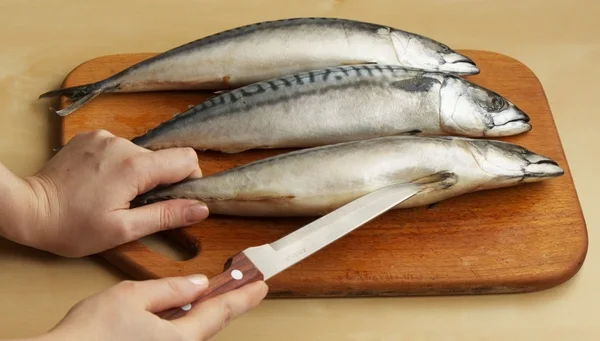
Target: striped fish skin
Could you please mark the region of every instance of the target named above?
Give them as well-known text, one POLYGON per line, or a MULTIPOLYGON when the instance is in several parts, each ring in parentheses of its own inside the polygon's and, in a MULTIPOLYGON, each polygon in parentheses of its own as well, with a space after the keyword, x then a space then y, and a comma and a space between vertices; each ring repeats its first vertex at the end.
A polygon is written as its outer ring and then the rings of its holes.
POLYGON ((159 189, 154 189, 139 196, 134 201, 134 206, 175 198, 190 198, 204 201, 212 214, 239 216, 317 216, 325 214, 363 195, 388 185, 399 183, 421 183, 432 187, 398 205, 394 209, 417 207, 431 204, 472 192, 497 189, 533 182, 538 182, 562 176, 564 172, 555 161, 517 145, 500 141, 459 137, 391 136, 298 150, 267 158, 198 179, 187 180, 159 189))
POLYGON ((529 117, 511 102, 497 94, 455 75, 427 72, 388 65, 365 64, 315 70, 251 84, 216 96, 175 116, 132 140, 137 145, 154 150, 173 147, 192 147, 197 150, 213 150, 228 153, 235 153, 250 149, 299 148, 384 136, 403 134, 481 136, 505 136, 519 134, 530 130, 529 117))
POLYGON ((206 89, 210 90, 233 88, 259 81, 299 72, 347 64, 375 63, 400 65, 409 67, 467 75, 479 73, 479 69, 471 59, 428 37, 382 25, 345 19, 331 18, 294 18, 262 22, 235 28, 211 35, 177 47, 136 64, 104 80, 95 83, 45 92, 40 98, 64 95, 76 103, 55 113, 66 116, 103 92, 128 92, 206 89))

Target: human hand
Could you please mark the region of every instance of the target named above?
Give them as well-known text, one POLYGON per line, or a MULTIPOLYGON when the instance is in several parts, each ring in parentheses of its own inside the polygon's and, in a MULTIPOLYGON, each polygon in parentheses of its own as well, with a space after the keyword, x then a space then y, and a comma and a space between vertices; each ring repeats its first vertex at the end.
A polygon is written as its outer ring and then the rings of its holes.
POLYGON ((174 320, 164 320, 154 314, 161 311, 186 305, 199 298, 207 287, 206 276, 196 275, 188 278, 179 277, 142 281, 128 281, 122 282, 105 291, 84 300, 75 305, 59 323, 45 335, 36 340, 40 341, 111 340, 115 341, 126 340, 146 340, 177 341, 184 340, 205 341, 211 338, 227 326, 229 322, 257 306, 267 294, 268 286, 262 281, 255 282, 195 305, 183 316, 174 320))
POLYGON ((74 137, 35 175, 26 179, 33 191, 37 208, 32 211, 37 212, 28 225, 32 229, 27 235, 27 240, 18 242, 67 257, 78 257, 96 253, 159 231, 189 225, 207 218, 208 210, 204 204, 194 200, 176 199, 130 209, 129 202, 138 195, 160 184, 166 184, 202 175, 195 151, 189 148, 178 148, 153 151, 142 148, 123 138, 117 137, 106 131, 99 130, 89 133, 80 134, 74 137))

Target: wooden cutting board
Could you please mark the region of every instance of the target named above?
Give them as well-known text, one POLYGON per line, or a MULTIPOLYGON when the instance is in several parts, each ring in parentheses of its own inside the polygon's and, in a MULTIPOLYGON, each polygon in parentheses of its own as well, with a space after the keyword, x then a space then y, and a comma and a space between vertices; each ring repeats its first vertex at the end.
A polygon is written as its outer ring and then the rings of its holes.
MULTIPOLYGON (((269 297, 335 297, 502 293, 534 291, 555 286, 572 277, 580 268, 586 255, 588 242, 586 227, 571 175, 543 88, 533 72, 519 61, 503 55, 485 51, 461 50, 480 66, 481 74, 467 78, 505 96, 529 114, 534 128, 530 133, 502 139, 517 143, 556 160, 565 171, 564 176, 546 182, 469 194, 442 202, 436 206, 392 211, 385 214, 268 281, 270 288, 269 297)), ((173 260, 138 242, 129 243, 103 253, 104 258, 136 279, 144 279, 198 273, 214 276, 221 271, 227 258, 248 247, 271 242, 310 222, 311 218, 293 219, 238 218, 212 216, 202 223, 171 232, 168 236, 195 255, 190 260, 173 260)), ((185 109, 206 99, 211 94, 196 92, 158 92, 150 93, 102 95, 62 120, 62 144, 78 133, 102 128, 122 137, 133 138, 185 109)), ((72 86, 99 80, 154 54, 128 54, 101 57, 81 64, 68 75, 63 86, 72 86)), ((272 151, 253 151, 230 155, 211 152, 199 153, 200 165, 205 176, 219 171, 282 152, 272 151)), ((60 108, 68 103, 63 97, 60 108)))

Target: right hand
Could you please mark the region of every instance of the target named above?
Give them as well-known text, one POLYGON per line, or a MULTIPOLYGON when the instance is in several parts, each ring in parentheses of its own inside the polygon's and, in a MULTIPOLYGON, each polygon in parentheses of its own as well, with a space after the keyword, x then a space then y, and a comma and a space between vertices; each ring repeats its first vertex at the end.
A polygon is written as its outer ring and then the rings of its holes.
POLYGON ((206 277, 201 274, 188 277, 176 277, 142 281, 124 281, 103 292, 90 297, 80 302, 71 309, 58 325, 37 340, 42 341, 78 341, 82 340, 93 341, 102 341, 106 340, 119 341, 141 340, 180 341, 184 340, 207 341, 227 326, 229 322, 257 306, 267 294, 268 288, 264 281, 255 282, 195 305, 183 316, 174 320, 164 320, 154 314, 170 308, 181 307, 198 299, 207 288, 208 283, 206 277))

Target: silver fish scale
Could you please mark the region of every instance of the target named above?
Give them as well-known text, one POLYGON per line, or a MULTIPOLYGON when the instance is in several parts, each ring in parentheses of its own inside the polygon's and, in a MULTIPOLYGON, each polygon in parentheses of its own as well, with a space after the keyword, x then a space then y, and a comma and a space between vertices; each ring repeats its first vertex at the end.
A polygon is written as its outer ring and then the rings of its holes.
MULTIPOLYGON (((290 88, 301 86, 306 86, 307 89, 313 89, 308 85, 315 84, 319 84, 323 86, 318 90, 325 91, 331 86, 335 87, 336 84, 341 84, 350 79, 358 76, 366 81, 360 82, 352 82, 343 86, 360 86, 366 83, 372 85, 387 85, 383 82, 379 83, 382 77, 392 77, 400 71, 408 76, 418 74, 425 75, 435 75, 435 73, 425 72, 391 65, 369 64, 359 65, 343 66, 310 71, 275 79, 255 83, 220 94, 170 119, 175 120, 199 113, 208 109, 215 109, 215 107, 222 105, 230 105, 240 100, 258 95, 264 96, 269 99, 263 101, 267 104, 272 104, 279 101, 265 95, 264 93, 269 91, 275 94, 279 93, 283 96, 278 100, 287 100, 294 96, 305 96, 307 93, 294 88, 294 94, 290 95, 290 88)), ((258 102, 256 105, 261 106, 258 102)))
MULTIPOLYGON (((327 109, 322 106, 336 105, 331 102, 323 104, 329 96, 328 92, 333 93, 348 90, 346 97, 351 96, 353 101, 364 101, 364 105, 356 103, 365 114, 371 108, 377 112, 377 117, 364 123, 361 134, 371 134, 378 129, 383 134, 396 134, 399 124, 408 127, 405 131, 420 130, 437 126, 438 119, 437 114, 439 102, 438 91, 445 77, 453 77, 449 75, 391 65, 369 64, 341 66, 309 71, 255 83, 220 94, 163 122, 143 135, 135 138, 131 141, 144 147, 150 144, 159 144, 168 145, 184 136, 188 136, 193 146, 201 150, 203 142, 195 145, 190 139, 197 141, 202 140, 224 145, 223 134, 229 135, 228 139, 230 144, 240 143, 242 149, 253 137, 242 137, 251 134, 262 134, 256 129, 274 129, 274 133, 286 135, 290 139, 298 138, 293 123, 301 113, 298 109, 299 105, 311 107, 310 116, 327 109), (395 116, 414 103, 416 107, 411 109, 417 114, 403 116, 402 123, 395 116), (236 115, 241 113, 251 121, 236 121, 236 115), (409 94, 411 101, 399 101, 397 96, 405 96, 409 94), (272 119, 265 116, 272 115, 272 119)), ((324 122, 318 129, 329 129, 332 134, 340 134, 342 130, 333 126, 326 128, 325 124, 332 124, 324 122)), ((340 115, 339 111, 332 110, 329 115, 340 115)), ((271 137, 263 136, 262 141, 266 141, 271 137)), ((347 129, 355 129, 350 125, 347 129)), ((257 142, 269 144, 273 142, 257 142)))
MULTIPOLYGON (((213 34, 193 41, 164 52, 159 55, 147 59, 146 61, 166 59, 174 55, 191 50, 199 49, 231 39, 265 31, 281 29, 288 29, 292 28, 301 29, 305 24, 315 28, 315 23, 329 29, 333 29, 345 31, 358 31, 362 33, 367 33, 376 34, 379 29, 393 30, 397 32, 416 36, 416 34, 385 26, 371 23, 340 18, 312 17, 304 18, 293 18, 259 22, 234 28, 213 34)), ((145 67, 145 63, 132 66, 125 73, 131 73, 134 69, 145 67)), ((446 45, 440 44, 444 47, 446 45)))
POLYGON ((376 62, 382 64, 404 65, 427 70, 466 74, 475 74, 479 72, 473 61, 432 38, 380 24, 340 18, 314 17, 302 17, 259 22, 222 31, 181 45, 144 60, 97 82, 42 93, 39 98, 54 97, 64 94, 76 103, 55 112, 62 116, 68 115, 102 93, 197 89, 212 90, 220 88, 235 88, 267 79, 308 70, 348 64, 376 62), (321 48, 314 48, 314 42, 320 42, 321 48))
POLYGON ((142 203, 167 198, 192 198, 205 201, 213 214, 242 215, 276 215, 280 216, 297 215, 319 215, 379 188, 399 183, 439 184, 403 203, 398 208, 416 207, 438 202, 467 193, 513 186, 527 182, 537 182, 561 176, 565 173, 552 159, 512 144, 493 141, 449 136, 438 137, 389 136, 371 139, 303 149, 263 159, 198 179, 188 180, 163 188, 152 190, 140 196, 137 201, 142 203))

